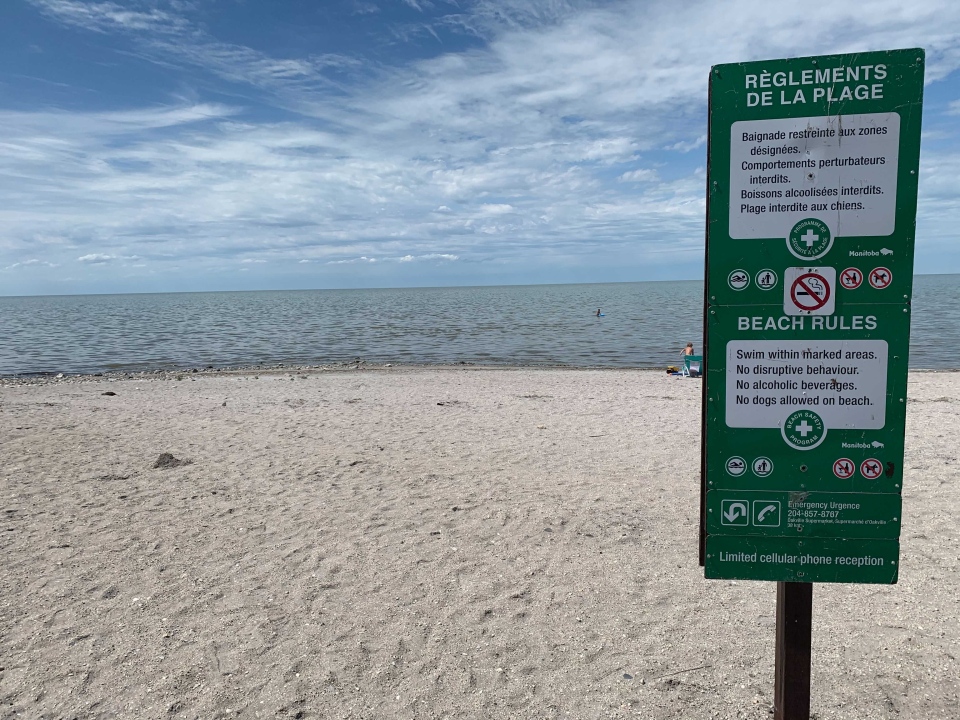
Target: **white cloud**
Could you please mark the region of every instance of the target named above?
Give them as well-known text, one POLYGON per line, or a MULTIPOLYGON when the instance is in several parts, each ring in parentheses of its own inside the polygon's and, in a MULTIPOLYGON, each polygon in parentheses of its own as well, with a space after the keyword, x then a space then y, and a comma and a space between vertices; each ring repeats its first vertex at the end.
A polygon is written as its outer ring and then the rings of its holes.
MULTIPOLYGON (((222 266, 221 257, 232 257, 244 266, 313 264, 350 269, 374 263, 394 267, 471 260, 470 268, 499 262, 521 266, 591 256, 602 246, 613 264, 639 253, 686 256, 702 245, 704 136, 707 77, 711 63, 889 47, 926 46, 929 79, 938 80, 960 67, 960 2, 879 0, 869 6, 841 0, 787 6, 739 0, 722 3, 624 2, 615 6, 562 0, 486 0, 463 4, 440 22, 483 40, 467 50, 388 68, 341 54, 280 57, 213 38, 174 3, 158 1, 125 3, 33 0, 51 19, 98 33, 125 33, 140 56, 168 69, 199 69, 249 89, 255 99, 271 106, 270 121, 246 105, 198 102, 106 112, 0 111, 0 228, 0 260, 12 268, 37 255, 37 236, 58 239, 44 246, 44 260, 90 264, 122 263, 135 254, 155 271, 189 258, 198 272, 222 266)), ((959 195, 952 153, 926 156, 921 183, 921 223, 931 244, 953 236, 946 218, 959 195)), ((946 122, 937 142, 957 143, 946 122)), ((376 7, 357 2, 355 12, 371 12, 376 7)), ((958 100, 946 112, 960 113, 958 100)))
POLYGON ((186 28, 186 22, 176 14, 165 12, 147 3, 131 0, 124 5, 111 2, 82 2, 78 0, 28 0, 37 6, 45 13, 58 19, 63 22, 97 32, 104 33, 117 30, 134 31, 174 32, 186 28))
POLYGON ((652 169, 645 168, 641 168, 636 170, 625 172, 617 178, 622 182, 653 182, 658 180, 659 178, 657 171, 652 169))
POLYGON ((667 146, 667 150, 675 150, 684 153, 689 152, 705 145, 707 138, 706 134, 702 134, 693 141, 679 141, 667 146))
POLYGON ((499 215, 514 212, 514 207, 508 204, 482 204, 479 209, 481 214, 488 215, 499 215))
POLYGON ((327 261, 327 265, 338 265, 362 263, 376 263, 378 259, 364 256, 360 257, 327 261))
POLYGON ((31 258, 23 261, 13 263, 10 265, 2 269, 7 270, 12 270, 21 267, 39 266, 53 268, 59 267, 59 264, 52 263, 35 258, 31 258))

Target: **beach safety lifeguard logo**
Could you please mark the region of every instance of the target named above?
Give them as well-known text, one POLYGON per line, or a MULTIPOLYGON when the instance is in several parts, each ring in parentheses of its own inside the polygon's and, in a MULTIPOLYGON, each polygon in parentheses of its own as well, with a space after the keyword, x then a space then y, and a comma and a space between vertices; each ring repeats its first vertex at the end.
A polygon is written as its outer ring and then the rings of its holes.
POLYGON ((789 446, 799 450, 809 450, 815 448, 826 438, 826 428, 821 417, 814 411, 803 409, 795 411, 788 416, 781 427, 782 437, 789 446))
POLYGON ((790 252, 795 256, 802 259, 816 259, 826 254, 832 245, 833 237, 827 225, 819 219, 813 218, 808 218, 795 223, 787 237, 787 246, 790 252))

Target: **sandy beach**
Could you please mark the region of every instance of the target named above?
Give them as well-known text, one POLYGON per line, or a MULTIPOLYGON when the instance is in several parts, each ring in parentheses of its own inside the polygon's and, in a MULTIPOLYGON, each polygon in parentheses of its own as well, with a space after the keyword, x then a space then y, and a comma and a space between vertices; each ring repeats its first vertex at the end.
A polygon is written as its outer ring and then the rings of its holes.
MULTIPOLYGON (((775 584, 704 580, 697 562, 700 382, 649 371, 385 367, 364 369, 211 372, 0 383, 0 718, 331 718, 769 718, 773 694, 775 584)), ((960 373, 917 372, 910 375, 900 583, 893 586, 817 585, 814 590, 813 709, 816 719, 960 718, 960 441, 960 373)))

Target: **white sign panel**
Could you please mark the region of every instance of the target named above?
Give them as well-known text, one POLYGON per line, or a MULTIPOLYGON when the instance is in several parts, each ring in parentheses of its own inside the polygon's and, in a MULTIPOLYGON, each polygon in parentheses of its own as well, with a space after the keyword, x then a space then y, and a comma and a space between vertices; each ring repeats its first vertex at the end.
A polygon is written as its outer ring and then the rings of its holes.
POLYGON ((786 418, 799 409, 810 409, 820 416, 827 429, 881 429, 885 423, 888 348, 885 340, 740 340, 728 342, 726 348, 726 423, 728 427, 749 428, 781 428, 786 418))
POLYGON ((872 113, 734 122, 731 126, 731 146, 729 236, 734 239, 786 238, 796 223, 808 218, 818 218, 828 227, 833 237, 889 236, 895 227, 900 120, 899 113, 872 113))

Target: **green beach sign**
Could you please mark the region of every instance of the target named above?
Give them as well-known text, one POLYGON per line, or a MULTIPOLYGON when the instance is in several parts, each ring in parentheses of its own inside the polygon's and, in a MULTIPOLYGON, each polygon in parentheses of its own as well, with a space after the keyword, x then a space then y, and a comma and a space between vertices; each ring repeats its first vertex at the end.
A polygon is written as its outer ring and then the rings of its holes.
POLYGON ((924 51, 913 49, 720 65, 711 70, 709 120, 701 522, 701 557, 706 577, 808 582, 894 583, 898 576, 907 374, 924 66, 924 51))

